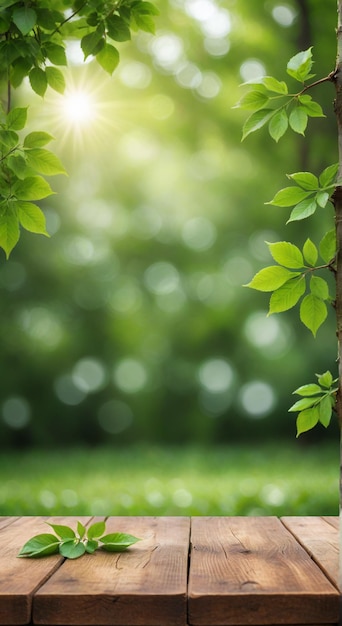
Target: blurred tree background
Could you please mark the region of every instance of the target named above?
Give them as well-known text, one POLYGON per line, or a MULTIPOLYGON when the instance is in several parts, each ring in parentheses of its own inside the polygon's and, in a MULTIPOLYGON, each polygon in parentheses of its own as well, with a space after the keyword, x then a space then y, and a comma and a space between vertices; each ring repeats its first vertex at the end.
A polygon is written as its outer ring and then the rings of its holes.
MULTIPOLYGON (((121 45, 121 63, 111 79, 92 61, 85 63, 78 49, 70 42, 70 67, 64 72, 68 86, 65 96, 49 92, 42 101, 25 85, 15 95, 16 106, 29 102, 30 129, 46 130, 56 137, 53 147, 70 174, 52 182, 58 193, 42 203, 51 239, 24 233, 8 262, 2 253, 0 261, 2 376, 0 403, 1 447, 114 443, 217 443, 295 436, 295 414, 288 413, 293 388, 312 380, 314 372, 336 371, 335 324, 334 311, 313 342, 310 332, 300 324, 297 311, 267 318, 268 297, 243 288, 257 270, 272 262, 265 241, 290 240, 302 245, 308 235, 317 244, 334 212, 322 210, 313 221, 284 225, 288 211, 263 204, 287 184, 285 174, 307 169, 317 173, 337 159, 333 85, 316 87, 328 120, 312 119, 307 138, 290 135, 278 146, 263 132, 241 144, 241 128, 246 115, 232 108, 244 92, 238 85, 265 73, 283 79, 288 58, 313 44, 316 76, 323 77, 335 68, 336 3, 307 0, 249 2, 241 0, 160 0, 156 36, 140 33, 130 42, 121 45)), ((335 427, 303 436, 303 440, 336 436, 335 427)))

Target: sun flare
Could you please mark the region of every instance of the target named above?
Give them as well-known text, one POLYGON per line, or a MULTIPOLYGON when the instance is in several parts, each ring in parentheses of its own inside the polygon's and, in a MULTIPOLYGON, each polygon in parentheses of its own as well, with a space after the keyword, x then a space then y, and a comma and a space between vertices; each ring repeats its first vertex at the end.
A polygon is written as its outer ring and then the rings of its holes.
POLYGON ((66 94, 63 98, 62 106, 63 112, 67 120, 71 123, 79 126, 90 123, 96 119, 96 104, 89 94, 84 91, 73 90, 66 94))

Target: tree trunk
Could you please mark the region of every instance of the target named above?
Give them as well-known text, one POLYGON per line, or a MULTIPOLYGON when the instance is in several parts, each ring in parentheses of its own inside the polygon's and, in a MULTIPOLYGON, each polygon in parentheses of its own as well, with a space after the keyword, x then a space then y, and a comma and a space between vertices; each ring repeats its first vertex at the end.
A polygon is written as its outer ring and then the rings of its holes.
MULTIPOLYGON (((336 278, 336 315, 338 350, 338 365, 339 387, 336 406, 338 419, 340 427, 340 433, 342 433, 342 186, 337 186, 334 195, 334 201, 336 225, 337 247, 336 278)), ((337 55, 335 79, 336 94, 335 107, 335 111, 337 120, 338 136, 339 167, 338 174, 338 180, 342 180, 342 0, 338 0, 337 5, 338 16, 337 35, 337 55)), ((340 556, 339 569, 339 587, 342 592, 342 437, 340 434, 340 546, 339 552, 340 556)))

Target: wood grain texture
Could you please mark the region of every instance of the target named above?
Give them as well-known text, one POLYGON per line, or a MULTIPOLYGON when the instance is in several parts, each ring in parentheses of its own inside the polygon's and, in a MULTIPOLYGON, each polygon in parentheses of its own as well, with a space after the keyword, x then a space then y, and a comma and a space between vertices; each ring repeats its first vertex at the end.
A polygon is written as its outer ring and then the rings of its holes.
POLYGON ((339 594, 306 552, 277 518, 254 517, 208 518, 192 518, 191 541, 192 546, 188 596, 189 622, 192 626, 221 626, 293 624, 337 624, 339 615, 339 594))
POLYGON ((152 626, 185 626, 187 609, 187 572, 190 519, 182 517, 164 518, 144 517, 112 517, 107 520, 106 533, 115 532, 127 532, 143 539, 123 553, 109 553, 99 551, 92 555, 85 555, 80 559, 73 561, 67 560, 35 595, 33 606, 33 620, 35 624, 51 624, 90 625, 105 626, 109 625, 152 626))
POLYGON ((339 537, 338 526, 335 518, 310 517, 283 517, 281 521, 305 549, 324 572, 338 589, 339 546, 339 537))
POLYGON ((66 524, 74 522, 73 518, 22 517, 14 519, 12 523, 2 525, 0 535, 0 555, 1 559, 0 578, 0 624, 6 626, 30 623, 32 610, 32 598, 35 591, 60 565, 63 560, 59 555, 55 555, 38 559, 31 559, 17 558, 18 553, 26 541, 36 534, 49 532, 49 527, 43 522, 48 519, 52 522, 66 524))

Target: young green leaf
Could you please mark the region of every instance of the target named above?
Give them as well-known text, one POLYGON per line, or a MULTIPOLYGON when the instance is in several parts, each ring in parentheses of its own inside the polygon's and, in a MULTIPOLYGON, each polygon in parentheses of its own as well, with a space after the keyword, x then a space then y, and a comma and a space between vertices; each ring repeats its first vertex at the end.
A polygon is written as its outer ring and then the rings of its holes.
POLYGON ((82 540, 86 533, 86 528, 79 520, 77 523, 77 531, 81 540, 82 540))
POLYGON ((275 243, 269 243, 267 244, 274 260, 281 265, 287 268, 292 269, 296 269, 304 267, 304 261, 302 253, 298 247, 293 244, 289 242, 277 242, 275 243))
POLYGON ((65 50, 66 49, 62 46, 50 41, 46 41, 44 45, 44 51, 49 61, 55 65, 66 66, 67 64, 67 60, 65 50))
POLYGON ((15 246, 18 242, 20 234, 19 227, 19 223, 17 213, 13 208, 13 203, 8 203, 8 209, 1 213, 0 218, 0 247, 4 250, 6 254, 6 258, 8 259, 11 252, 15 246))
POLYGON ((325 302, 313 294, 310 294, 305 297, 301 303, 300 310, 300 318, 303 323, 312 333, 315 337, 319 328, 323 323, 327 316, 327 308, 325 302))
POLYGON ((267 94, 262 91, 258 90, 253 90, 246 93, 237 104, 234 108, 240 108, 249 110, 256 111, 265 107, 269 103, 269 98, 267 94))
POLYGON ((301 103, 302 107, 305 111, 309 117, 325 117, 325 115, 320 104, 312 100, 312 97, 306 94, 302 95, 299 95, 298 98, 299 102, 301 103))
POLYGON ((98 547, 98 541, 94 540, 89 540, 85 542, 85 549, 87 553, 91 554, 95 552, 95 551, 98 547))
POLYGON ((278 142, 280 138, 284 135, 288 128, 288 117, 285 109, 283 108, 274 115, 270 120, 268 128, 270 136, 277 142, 278 142))
POLYGON ((61 555, 67 558, 72 559, 76 559, 80 557, 85 554, 86 550, 84 543, 78 540, 66 540, 61 543, 59 547, 59 551, 61 555))
POLYGON ((243 127, 242 141, 250 134, 258 130, 264 126, 271 118, 275 113, 274 109, 267 109, 263 108, 253 113, 248 118, 245 123, 243 127))
POLYGON ((293 393, 302 396, 312 396, 322 392, 322 390, 320 386, 314 383, 310 383, 310 384, 303 385, 296 389, 293 393))
POLYGON ((53 89, 59 93, 63 95, 65 90, 66 85, 64 77, 62 72, 58 69, 52 66, 47 66, 45 70, 47 81, 49 86, 53 89))
POLYGON ((321 208, 325 208, 326 205, 329 200, 330 196, 331 195, 327 192, 323 192, 325 191, 321 192, 318 192, 316 195, 316 200, 318 204, 321 208))
POLYGON ((70 527, 63 525, 54 524, 48 523, 49 526, 53 529, 57 536, 63 540, 68 539, 75 539, 75 533, 70 527))
POLYGON ((51 176, 61 174, 66 174, 66 171, 63 166, 59 158, 55 154, 50 151, 43 148, 34 148, 25 150, 25 155, 27 159, 27 163, 30 167, 38 172, 47 176, 51 176))
POLYGON ((287 176, 292 180, 298 185, 307 191, 316 191, 319 187, 319 183, 318 179, 315 175, 310 172, 296 172, 287 176))
POLYGON ((89 527, 87 531, 87 538, 90 539, 98 538, 104 533, 105 529, 105 522, 96 522, 89 527))
POLYGON ((270 266, 260 270, 246 286, 260 291, 267 292, 274 291, 280 287, 289 280, 294 277, 298 276, 298 272, 292 272, 284 267, 278 266, 270 266))
POLYGON ((297 438, 301 434, 313 428, 317 425, 320 416, 318 407, 312 407, 305 410, 299 413, 296 423, 297 427, 297 438))
POLYGON ((329 288, 328 284, 325 279, 315 275, 312 275, 310 281, 310 290, 312 294, 323 300, 328 300, 329 298, 329 288))
POLYGON ((314 243, 308 238, 305 243, 303 247, 303 252, 304 258, 307 264, 313 267, 314 267, 317 261, 318 257, 318 252, 316 247, 314 243))
MULTIPOLYGON (((14 23, 20 31, 24 36, 28 34, 33 28, 37 22, 37 15, 34 9, 28 7, 27 5, 23 7, 15 8, 12 15, 12 19, 14 23)), ((11 3, 15 5, 15 2, 11 3)))
POLYGON ((286 311, 294 307, 304 293, 306 288, 305 277, 303 276, 298 277, 290 280, 273 292, 270 299, 268 316, 269 315, 286 311))
POLYGON ((47 75, 42 69, 38 67, 34 67, 29 73, 29 81, 33 90, 37 94, 42 97, 44 96, 48 85, 47 75))
POLYGON ((330 263, 335 258, 337 251, 336 233, 335 229, 331 229, 324 235, 319 245, 319 251, 321 256, 325 263, 330 263))
POLYGON ((85 60, 89 55, 93 54, 103 36, 103 30, 99 28, 85 35, 81 40, 81 48, 84 54, 85 60))
POLYGON ((305 219, 315 213, 317 206, 315 199, 311 198, 307 198, 296 205, 289 216, 291 217, 287 220, 287 224, 293 221, 297 221, 305 219))
POLYGON ((288 411, 291 412, 295 412, 302 411, 313 406, 319 401, 317 397, 304 397, 297 401, 292 405, 288 411))
POLYGON ((114 71, 119 63, 120 57, 118 50, 113 46, 109 44, 105 43, 104 47, 97 53, 96 58, 101 67, 107 72, 111 75, 114 71))
POLYGON ((329 425, 331 420, 332 412, 332 407, 329 395, 327 395, 320 401, 319 406, 319 420, 326 429, 329 425))
POLYGON ((39 200, 49 196, 54 193, 51 188, 49 184, 40 176, 33 176, 22 180, 17 181, 13 187, 13 192, 16 197, 20 200, 27 200, 29 201, 34 200, 39 200))
POLYGON ((287 207, 295 205, 308 198, 308 197, 312 193, 297 186, 283 188, 278 192, 277 192, 273 199, 265 203, 281 207, 287 207))
POLYGON ((46 221, 45 216, 42 210, 36 205, 32 203, 24 201, 17 201, 16 206, 18 211, 18 215, 19 221, 22 227, 31 232, 38 234, 42 234, 48 237, 50 236, 46 229, 46 221))
POLYGON ((300 134, 304 135, 307 125, 308 121, 308 116, 303 106, 298 106, 292 110, 289 116, 289 124, 293 131, 300 134))
POLYGON ((33 131, 26 136, 23 143, 24 148, 42 148, 55 138, 47 132, 39 131, 33 131))
POLYGON ((319 182, 321 187, 324 188, 331 184, 335 181, 336 175, 338 171, 338 167, 339 167, 338 163, 334 163, 336 164, 331 165, 324 169, 319 178, 319 182))
POLYGON ((24 128, 26 123, 27 117, 27 107, 23 108, 22 107, 18 107, 13 109, 8 113, 7 118, 7 125, 9 129, 14 130, 20 130, 24 128))
POLYGON ((310 74, 312 66, 312 46, 310 48, 304 51, 298 53, 290 59, 287 65, 287 73, 297 81, 302 82, 311 77, 310 74))
POLYGON ((103 545, 101 546, 103 550, 114 552, 121 552, 125 550, 132 545, 140 540, 140 539, 129 534, 119 533, 114 533, 103 536, 100 540, 103 545))
POLYGON ((126 22, 121 18, 117 15, 111 13, 107 18, 106 22, 107 26, 108 36, 115 41, 122 42, 127 41, 131 39, 131 35, 130 30, 126 22))
POLYGON ((32 538, 28 541, 25 544, 18 554, 19 557, 40 557, 58 553, 59 549, 59 539, 54 535, 46 533, 37 535, 32 538))
POLYGON ((273 92, 278 94, 287 95, 288 93, 288 89, 287 85, 284 81, 280 81, 275 78, 271 76, 265 76, 260 79, 261 83, 265 86, 268 91, 273 92))
POLYGON ((322 374, 317 374, 318 381, 320 385, 327 388, 331 388, 331 387, 333 383, 334 382, 333 377, 330 371, 327 371, 322 374))

